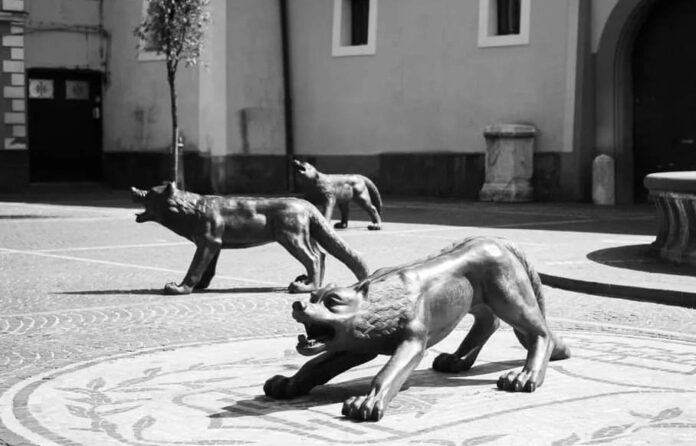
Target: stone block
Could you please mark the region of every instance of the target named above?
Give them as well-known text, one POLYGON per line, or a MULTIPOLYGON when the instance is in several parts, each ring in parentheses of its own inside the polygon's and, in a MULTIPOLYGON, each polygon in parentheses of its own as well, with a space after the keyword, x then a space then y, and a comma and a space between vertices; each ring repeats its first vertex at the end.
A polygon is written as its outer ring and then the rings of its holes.
POLYGON ((596 157, 593 162, 592 179, 592 194, 594 203, 600 205, 615 205, 615 164, 613 158, 605 154, 596 157))
POLYGON ((3 89, 3 97, 9 99, 23 99, 25 96, 25 91, 24 87, 10 86, 4 86, 3 89))
POLYGON ((5 113, 4 116, 4 123, 9 125, 16 124, 25 124, 25 122, 26 118, 24 113, 21 113, 11 112, 9 113, 5 113))
POLYGON ((24 0, 2 0, 2 9, 6 11, 24 11, 24 0))
POLYGON ((486 142, 485 182, 479 194, 479 200, 484 201, 500 201, 511 202, 532 201, 534 192, 531 182, 533 171, 534 143, 536 130, 533 126, 520 124, 497 124, 485 127, 484 134, 486 142))
POLYGON ((24 73, 25 69, 24 68, 24 61, 7 60, 3 60, 3 72, 8 73, 24 73))
POLYGON ((8 35, 2 35, 2 47, 17 47, 24 48, 24 35, 10 34, 8 35))

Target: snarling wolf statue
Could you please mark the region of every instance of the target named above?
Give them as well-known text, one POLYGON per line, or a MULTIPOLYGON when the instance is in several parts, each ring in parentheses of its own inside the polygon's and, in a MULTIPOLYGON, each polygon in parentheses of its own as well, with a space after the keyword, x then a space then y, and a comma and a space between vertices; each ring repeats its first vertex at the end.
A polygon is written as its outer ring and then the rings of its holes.
POLYGON ((486 341, 499 328, 499 318, 511 325, 518 339, 528 352, 522 371, 510 371, 499 378, 497 385, 500 389, 515 392, 532 392, 543 383, 548 361, 569 358, 570 352, 561 339, 549 331, 544 314, 544 302, 540 279, 523 254, 512 244, 502 239, 474 237, 467 239, 432 256, 398 267, 381 269, 351 287, 337 287, 330 285, 312 293, 309 302, 293 302, 292 318, 305 325, 306 333, 298 337, 297 352, 307 356, 322 354, 308 362, 292 377, 275 376, 266 381, 263 392, 274 398, 291 398, 309 393, 312 388, 325 383, 346 370, 371 360, 379 354, 390 355, 390 360, 374 378, 368 394, 349 398, 343 404, 342 412, 347 417, 360 420, 378 420, 382 418, 390 402, 423 357, 426 350, 447 336, 468 312, 476 318, 471 329, 455 353, 437 355, 432 366, 437 372, 456 373, 470 369, 486 341))
POLYGON ((289 291, 293 293, 313 291, 321 286, 324 274, 325 255, 319 245, 342 262, 361 280, 369 274, 367 266, 359 254, 350 248, 335 232, 314 206, 307 201, 295 198, 269 198, 227 197, 203 195, 178 190, 175 184, 170 182, 147 191, 131 188, 133 201, 144 205, 145 211, 136 215, 137 223, 155 221, 193 242, 197 248, 187 273, 181 284, 167 283, 164 289, 165 294, 189 294, 193 289, 207 289, 215 273, 220 249, 238 249, 258 246, 276 241, 305 266, 308 274, 297 277, 289 286, 289 291))
POLYGON ((349 210, 351 199, 369 214, 372 223, 368 226, 369 230, 381 230, 381 219, 380 215, 382 206, 381 197, 377 188, 369 178, 356 174, 324 174, 320 172, 311 164, 297 160, 293 160, 296 169, 302 180, 304 191, 304 198, 316 205, 322 212, 327 220, 331 220, 334 208, 337 204, 341 215, 341 221, 333 226, 338 229, 345 229, 348 225, 349 210))

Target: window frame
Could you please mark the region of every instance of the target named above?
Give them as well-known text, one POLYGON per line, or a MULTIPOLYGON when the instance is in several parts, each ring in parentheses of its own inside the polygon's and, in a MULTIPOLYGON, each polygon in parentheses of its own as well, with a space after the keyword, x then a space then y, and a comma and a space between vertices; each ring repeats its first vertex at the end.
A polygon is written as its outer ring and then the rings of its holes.
POLYGON ((361 45, 342 45, 341 40, 344 23, 343 12, 343 5, 345 1, 352 1, 350 0, 334 0, 332 40, 332 56, 337 57, 350 56, 373 55, 376 53, 376 33, 378 5, 378 0, 369 0, 368 24, 367 37, 367 44, 361 45))
POLYGON ((478 47, 494 47, 524 45, 528 45, 530 40, 531 0, 520 0, 520 30, 519 34, 496 35, 492 34, 497 18, 493 12, 497 10, 494 7, 498 7, 493 3, 499 0, 479 0, 479 12, 478 47))
MULTIPOLYGON (((150 50, 145 50, 146 46, 147 47, 145 39, 139 39, 138 43, 137 52, 137 60, 140 62, 145 62, 162 61, 166 60, 166 55, 161 52, 150 50)), ((146 17, 149 0, 142 0, 141 5, 141 16, 140 14, 141 22, 146 17)))

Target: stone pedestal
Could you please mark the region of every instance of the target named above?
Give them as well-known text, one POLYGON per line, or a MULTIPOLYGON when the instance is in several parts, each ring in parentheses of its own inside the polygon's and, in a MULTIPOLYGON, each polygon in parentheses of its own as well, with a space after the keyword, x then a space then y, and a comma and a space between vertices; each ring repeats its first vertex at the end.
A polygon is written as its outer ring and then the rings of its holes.
POLYGON ((615 181, 614 158, 604 154, 596 157, 593 162, 592 179, 592 194, 594 203, 600 205, 615 205, 615 181))
POLYGON ((536 133, 535 127, 529 125, 515 124, 498 124, 485 127, 484 136, 486 140, 486 162, 485 183, 479 194, 479 200, 484 201, 519 202, 533 200, 533 189, 531 182, 533 170, 534 141, 536 133))
POLYGON ((658 231, 656 239, 651 246, 661 258, 674 262, 688 264, 696 266, 696 171, 687 171, 685 172, 671 172, 648 174, 644 180, 644 185, 650 191, 650 195, 655 204, 658 218, 658 231))

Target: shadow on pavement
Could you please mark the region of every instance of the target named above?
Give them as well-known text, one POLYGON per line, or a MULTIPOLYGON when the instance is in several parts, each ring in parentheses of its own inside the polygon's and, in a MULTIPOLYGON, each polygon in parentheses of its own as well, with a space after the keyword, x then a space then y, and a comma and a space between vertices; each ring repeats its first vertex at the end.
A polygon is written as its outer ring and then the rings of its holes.
MULTIPOLYGON (((265 396, 259 396, 245 400, 238 400, 232 405, 223 408, 223 412, 209 415, 209 418, 231 418, 258 415, 260 411, 265 415, 290 410, 300 410, 312 407, 331 404, 341 403, 350 397, 369 393, 372 377, 366 377, 348 381, 340 384, 318 386, 308 395, 291 399, 275 399, 265 396)), ((515 360, 513 361, 494 362, 472 367, 469 371, 457 374, 445 374, 437 372, 431 369, 415 371, 409 378, 403 390, 412 387, 436 387, 489 386, 495 387, 498 380, 488 379, 470 379, 470 377, 491 373, 505 371, 516 367, 520 367, 524 364, 524 360, 515 360)))
POLYGON ((696 272, 692 266, 673 263, 659 258, 652 252, 650 244, 640 244, 638 245, 632 245, 608 248, 591 252, 587 254, 587 258, 592 261, 617 268, 621 268, 644 272, 684 276, 691 276, 696 277, 696 272))
MULTIPOLYGON (((116 290, 99 290, 69 291, 52 294, 73 295, 93 295, 97 296, 102 295, 163 295, 163 288, 155 289, 116 290)), ((216 289, 196 290, 191 294, 243 294, 283 292, 287 292, 287 288, 283 287, 246 287, 244 288, 216 289)))
MULTIPOLYGON (((391 222, 421 224, 558 231, 644 235, 652 235, 656 233, 655 211, 650 203, 604 207, 588 203, 566 202, 493 203, 453 198, 384 196, 382 216, 386 230, 391 222)), ((0 194, 0 201, 55 205, 83 206, 101 208, 140 209, 139 205, 132 202, 129 190, 114 190, 104 187, 84 185, 76 190, 59 187, 41 187, 32 192, 17 194, 0 194)), ((368 218, 364 211, 352 203, 350 228, 362 229, 368 218)), ((239 196, 269 197, 274 196, 299 196, 295 193, 275 194, 232 194, 239 196)), ((339 211, 334 211, 333 220, 339 219, 339 211)), ((32 218, 19 216, 5 218, 32 218)))

